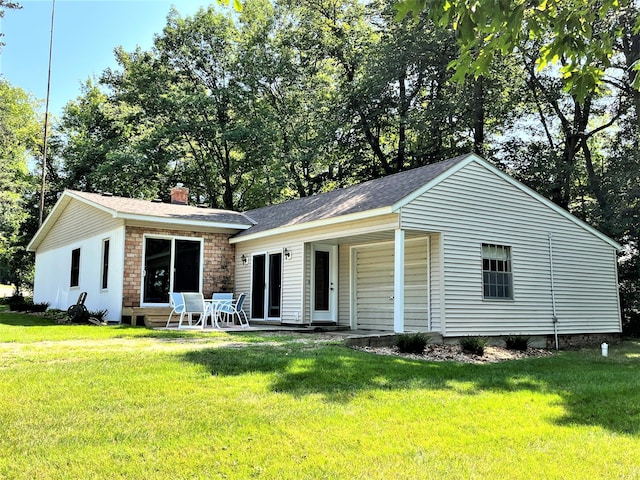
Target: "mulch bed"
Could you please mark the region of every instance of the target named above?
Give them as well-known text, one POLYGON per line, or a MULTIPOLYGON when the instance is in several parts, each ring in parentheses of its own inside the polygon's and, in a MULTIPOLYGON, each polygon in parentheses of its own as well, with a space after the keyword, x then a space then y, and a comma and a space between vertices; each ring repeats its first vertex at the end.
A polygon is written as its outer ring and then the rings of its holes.
POLYGON ((463 352, 459 345, 439 344, 428 344, 425 349, 424 353, 420 355, 403 353, 399 352, 398 347, 353 347, 353 348, 375 354, 396 356, 415 360, 438 361, 452 361, 464 363, 474 363, 478 364, 489 363, 528 358, 536 358, 552 356, 554 352, 549 350, 536 348, 529 348, 525 351, 521 351, 509 350, 505 348, 496 346, 485 346, 484 355, 480 356, 463 352))

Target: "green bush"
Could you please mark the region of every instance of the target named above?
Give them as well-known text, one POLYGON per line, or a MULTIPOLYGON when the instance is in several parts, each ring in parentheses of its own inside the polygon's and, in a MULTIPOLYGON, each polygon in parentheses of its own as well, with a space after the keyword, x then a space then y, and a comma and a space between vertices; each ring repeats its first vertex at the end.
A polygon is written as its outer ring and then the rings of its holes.
POLYGON ((403 334, 398 336, 396 340, 396 345, 401 353, 405 353, 422 354, 424 351, 426 346, 430 339, 428 335, 421 333, 413 333, 411 334, 403 334))
POLYGON ((529 347, 530 341, 530 337, 516 336, 507 336, 504 340, 507 349, 511 350, 522 351, 526 351, 529 347))
POLYGON ((465 337, 460 340, 460 345, 463 352, 477 355, 481 356, 484 355, 484 350, 488 343, 488 339, 484 337, 465 337))
POLYGON ((14 295, 5 299, 5 300, 9 307, 9 311, 24 311, 26 308, 27 302, 22 295, 14 295))

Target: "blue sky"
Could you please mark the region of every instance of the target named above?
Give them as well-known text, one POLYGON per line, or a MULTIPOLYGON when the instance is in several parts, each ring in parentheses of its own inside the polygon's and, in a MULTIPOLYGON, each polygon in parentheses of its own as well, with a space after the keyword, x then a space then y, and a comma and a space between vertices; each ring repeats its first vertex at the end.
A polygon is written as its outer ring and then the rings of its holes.
MULTIPOLYGON (((215 0, 56 0, 51 82, 50 112, 59 117, 65 104, 80 95, 80 85, 89 77, 97 77, 108 67, 117 68, 113 51, 116 46, 123 46, 126 51, 132 51, 138 45, 147 50, 152 46, 154 34, 160 34, 166 23, 166 17, 172 5, 184 16, 192 15, 201 7, 215 2, 215 0)), ((42 101, 42 113, 46 94, 52 0, 17 0, 24 7, 19 10, 7 10, 0 24, 5 45, 0 52, 0 74, 15 87, 20 87, 42 101)))

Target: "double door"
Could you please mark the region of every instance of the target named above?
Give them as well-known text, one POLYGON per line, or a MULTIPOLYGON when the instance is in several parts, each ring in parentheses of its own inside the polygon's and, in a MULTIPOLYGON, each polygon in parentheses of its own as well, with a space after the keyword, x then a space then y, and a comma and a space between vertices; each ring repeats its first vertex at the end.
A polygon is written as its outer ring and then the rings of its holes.
POLYGON ((251 318, 259 320, 281 320, 282 292, 282 252, 277 253, 257 254, 252 257, 252 277, 251 300, 251 318))

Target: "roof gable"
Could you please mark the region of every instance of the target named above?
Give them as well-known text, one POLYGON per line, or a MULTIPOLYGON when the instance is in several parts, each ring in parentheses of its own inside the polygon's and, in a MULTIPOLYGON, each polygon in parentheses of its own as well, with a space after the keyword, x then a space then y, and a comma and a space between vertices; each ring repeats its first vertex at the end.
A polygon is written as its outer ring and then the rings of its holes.
POLYGON ((468 154, 447 160, 336 190, 247 211, 245 215, 256 224, 250 228, 237 234, 235 239, 275 229, 292 228, 313 222, 332 219, 338 217, 361 214, 367 212, 392 213, 392 207, 410 194, 433 181, 469 157, 468 154))
POLYGON ((205 208, 186 205, 157 202, 138 199, 68 190, 64 192, 72 197, 86 202, 119 218, 132 218, 145 219, 149 221, 194 222, 205 222, 209 226, 218 226, 228 228, 247 228, 253 224, 241 213, 228 210, 205 208))
POLYGON ((69 190, 65 190, 40 228, 36 233, 26 249, 34 252, 47 235, 68 204, 73 201, 78 201, 109 214, 114 218, 176 226, 176 225, 189 226, 195 229, 202 228, 212 228, 229 229, 237 231, 249 228, 253 223, 241 213, 225 210, 195 207, 191 206, 148 201, 144 200, 69 190))
POLYGON ((290 201, 245 212, 247 216, 255 222, 254 226, 237 234, 234 238, 240 240, 266 235, 268 231, 276 229, 280 232, 308 227, 311 222, 329 221, 344 216, 348 218, 354 215, 370 216, 398 212, 405 206, 444 180, 473 162, 479 164, 539 202, 581 227, 616 249, 622 248, 619 244, 605 235, 528 187, 500 170, 476 154, 470 153, 447 160, 373 180, 349 187, 313 196, 290 201))

